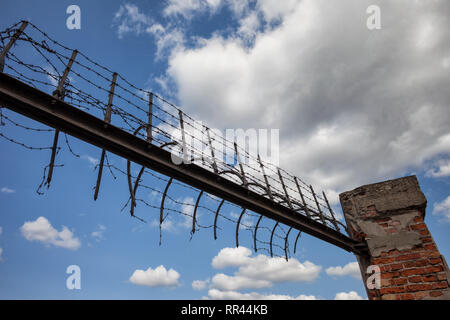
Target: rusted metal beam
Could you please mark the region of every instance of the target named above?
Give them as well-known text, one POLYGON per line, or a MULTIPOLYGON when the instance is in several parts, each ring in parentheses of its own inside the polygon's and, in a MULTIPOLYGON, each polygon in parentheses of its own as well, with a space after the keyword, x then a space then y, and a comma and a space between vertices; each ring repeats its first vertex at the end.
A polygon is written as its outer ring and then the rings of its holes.
POLYGON ((24 83, 0 72, 0 103, 12 110, 47 125, 67 133, 84 141, 160 173, 248 209, 293 228, 304 232, 335 245, 343 249, 357 254, 361 253, 360 243, 333 229, 298 213, 234 182, 222 177, 219 182, 219 175, 195 164, 187 164, 177 165, 172 160, 171 153, 154 145, 149 146, 148 142, 111 124, 105 128, 104 121, 24 83))

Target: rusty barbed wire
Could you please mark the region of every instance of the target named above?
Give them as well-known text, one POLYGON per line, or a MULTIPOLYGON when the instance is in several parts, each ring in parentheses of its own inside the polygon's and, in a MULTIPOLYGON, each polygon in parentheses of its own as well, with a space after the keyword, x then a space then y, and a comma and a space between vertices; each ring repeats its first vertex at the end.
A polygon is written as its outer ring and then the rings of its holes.
MULTIPOLYGON (((37 53, 31 58, 21 58, 19 53, 8 51, 5 56, 5 68, 10 75, 36 88, 64 98, 73 106, 103 117, 109 114, 115 126, 197 165, 238 184, 300 214, 310 218, 340 232, 339 226, 346 228, 336 217, 325 195, 316 194, 312 187, 301 179, 251 153, 245 148, 226 138, 185 113, 182 109, 152 91, 140 88, 131 83, 127 78, 93 60, 83 53, 65 46, 52 38, 32 23, 28 22, 32 30, 22 31, 15 41, 15 46, 22 45, 37 53), (229 164, 225 158, 230 153, 233 161, 229 164), (64 68, 67 77, 61 75, 64 68)), ((290 255, 288 238, 292 228, 287 230, 276 221, 271 228, 260 224, 262 219, 259 215, 185 184, 163 176, 142 167, 137 175, 131 174, 131 165, 128 160, 127 170, 123 170, 112 164, 108 158, 108 152, 103 151, 101 162, 94 167, 101 172, 103 166, 107 167, 114 180, 119 173, 127 179, 130 194, 123 208, 130 206, 130 215, 144 222, 143 218, 135 216, 134 212, 137 202, 160 211, 160 241, 162 226, 171 211, 186 217, 186 212, 169 207, 164 207, 164 200, 159 207, 137 196, 139 188, 158 194, 172 204, 192 208, 192 225, 191 236, 200 229, 213 228, 216 239, 218 217, 236 225, 236 244, 239 245, 239 229, 243 227, 252 233, 254 250, 265 250, 274 256, 273 247, 282 250, 286 259, 290 255), (180 187, 197 194, 195 203, 181 201, 167 194, 172 183, 178 188, 180 187), (164 191, 143 183, 144 177, 149 175, 165 185, 164 191), (214 217, 214 224, 202 225, 197 214, 199 209, 214 217), (231 217, 219 211, 225 203, 242 214, 231 217), (267 231, 270 235, 270 242, 257 239, 257 231, 267 231), (215 208, 208 207, 201 201, 202 197, 215 203, 215 208), (245 219, 258 219, 257 225, 247 225, 245 219), (275 244, 274 240, 282 241, 283 245, 275 244)), ((1 49, 5 47, 5 41, 13 38, 19 28, 20 22, 0 32, 1 49)), ((1 123, 7 122, 23 129, 33 130, 7 117, 0 110, 1 123)), ((43 186, 47 170, 64 165, 55 165, 52 158, 52 165, 44 167, 44 178, 38 189, 38 194, 43 186)), ((32 147, 28 150, 52 150, 57 154, 62 147, 32 147)), ((65 146, 74 157, 81 158, 72 148, 65 133, 65 146)), ((24 146, 26 145, 1 133, 1 137, 11 142, 24 146)), ((54 129, 38 129, 34 131, 52 132, 54 129)), ((95 189, 97 195, 100 182, 99 178, 95 189)), ((300 234, 298 233, 294 247, 295 251, 300 234)))

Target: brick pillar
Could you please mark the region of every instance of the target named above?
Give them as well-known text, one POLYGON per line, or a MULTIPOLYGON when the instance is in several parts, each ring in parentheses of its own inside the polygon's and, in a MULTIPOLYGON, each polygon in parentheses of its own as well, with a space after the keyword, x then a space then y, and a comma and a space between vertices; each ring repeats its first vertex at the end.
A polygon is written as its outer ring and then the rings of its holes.
POLYGON ((340 200, 350 235, 354 239, 366 241, 369 249, 368 256, 357 256, 365 286, 367 277, 366 270, 369 265, 376 265, 380 267, 381 273, 381 289, 370 289, 366 288, 369 299, 379 300, 408 299, 450 299, 450 291, 449 287, 450 273, 444 258, 440 253, 424 221, 427 201, 419 186, 416 176, 402 178, 364 186, 340 194, 340 200))

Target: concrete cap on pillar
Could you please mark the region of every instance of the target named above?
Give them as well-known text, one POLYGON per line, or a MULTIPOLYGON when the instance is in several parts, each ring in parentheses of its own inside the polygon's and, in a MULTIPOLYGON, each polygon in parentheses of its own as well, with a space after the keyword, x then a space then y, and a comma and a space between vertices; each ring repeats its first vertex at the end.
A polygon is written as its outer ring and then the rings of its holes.
POLYGON ((355 215, 357 213, 361 216, 368 215, 367 218, 370 218, 370 213, 374 211, 378 217, 385 215, 396 214, 410 210, 419 210, 424 216, 426 207, 427 201, 419 186, 417 177, 415 175, 368 185, 359 187, 351 191, 344 192, 339 195, 341 203, 344 213, 355 215))

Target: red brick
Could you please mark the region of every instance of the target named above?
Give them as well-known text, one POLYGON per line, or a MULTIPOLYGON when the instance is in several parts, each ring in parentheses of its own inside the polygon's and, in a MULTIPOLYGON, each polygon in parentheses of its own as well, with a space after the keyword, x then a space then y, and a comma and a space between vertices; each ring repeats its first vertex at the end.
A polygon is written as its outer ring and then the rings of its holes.
POLYGON ((379 223, 380 226, 384 228, 387 228, 388 227, 388 223, 379 223))
POLYGON ((435 244, 425 244, 424 247, 426 250, 436 250, 437 248, 435 244))
POLYGON ((388 265, 383 265, 379 266, 380 268, 380 272, 386 272, 390 271, 390 266, 388 265))
POLYGON ((421 256, 424 257, 430 258, 431 257, 440 257, 440 255, 439 251, 435 250, 431 250, 433 251, 425 251, 420 253, 421 256))
POLYGON ((399 270, 403 268, 403 265, 401 263, 397 263, 395 264, 391 264, 390 266, 390 270, 393 271, 399 270))
POLYGON ((428 243, 433 242, 433 239, 430 237, 425 237, 420 240, 424 243, 428 243))
POLYGON ((430 235, 429 231, 427 230, 423 230, 418 233, 421 235, 430 235))
POLYGON ((423 222, 422 223, 424 222, 423 217, 419 216, 415 217, 413 221, 417 223, 423 222))
POLYGON ((381 279, 381 287, 390 287, 395 283, 392 283, 392 279, 381 279))
POLYGON ((396 261, 401 261, 412 260, 420 258, 422 256, 418 253, 410 253, 412 254, 407 254, 399 256, 396 259, 396 261))
POLYGON ((431 290, 432 288, 431 284, 411 284, 406 287, 407 291, 412 292, 418 291, 422 291, 431 290))
POLYGON ((416 261, 415 266, 418 267, 423 267, 428 265, 428 261, 425 259, 420 260, 416 261))
POLYGON ((437 275, 437 279, 440 280, 447 280, 447 275, 444 273, 440 273, 438 274, 437 275))
POLYGON ((399 251, 395 249, 394 250, 390 250, 388 253, 389 256, 395 256, 399 254, 399 251))
POLYGON ((412 225, 409 227, 413 230, 427 230, 427 226, 423 223, 418 223, 420 224, 412 225))
POLYGON ((432 264, 432 265, 441 263, 441 258, 429 258, 429 263, 432 264))
POLYGON ((432 291, 428 294, 432 297, 437 297, 442 295, 442 292, 440 291, 432 291))
POLYGON ((383 288, 380 289, 380 293, 383 295, 384 294, 404 293, 406 288, 402 286, 401 286, 397 287, 383 288))
POLYGON ((436 276, 434 275, 427 275, 429 276, 424 276, 423 279, 424 282, 431 282, 436 281, 438 280, 436 276))
POLYGON ((403 264, 404 268, 412 268, 416 266, 416 261, 410 261, 408 262, 407 262, 403 264))
POLYGON ((422 277, 420 276, 411 276, 413 277, 409 277, 408 280, 411 283, 415 283, 422 282, 422 277))
POLYGON ((402 276, 406 276, 421 275, 425 273, 425 269, 423 268, 414 268, 416 269, 411 269, 402 271, 401 274, 402 276))
POLYGON ((443 271, 443 270, 442 266, 438 265, 439 266, 428 267, 424 269, 426 270, 424 270, 426 274, 432 273, 436 273, 442 271, 443 271))
POLYGON ((391 234, 398 233, 398 230, 394 228, 389 228, 385 230, 387 231, 386 232, 391 234))
POLYGON ((376 264, 387 264, 395 262, 395 258, 393 257, 385 257, 383 258, 377 258, 373 259, 373 263, 376 264))
POLYGON ((401 299, 404 300, 414 300, 415 298, 415 296, 411 294, 404 294, 400 295, 401 299))
POLYGON ((415 293, 416 300, 417 299, 423 299, 423 298, 428 296, 430 294, 427 292, 419 292, 415 293))
POLYGON ((448 283, 445 281, 441 281, 443 282, 433 283, 432 285, 432 289, 443 289, 448 287, 448 283))
POLYGON ((387 273, 382 273, 381 276, 382 279, 389 279, 391 278, 400 276, 400 273, 398 272, 389 272, 387 273))
POLYGON ((407 283, 407 278, 394 278, 393 280, 392 278, 392 283, 396 285, 402 285, 407 283))
POLYGON ((386 295, 382 295, 381 299, 384 300, 397 300, 397 295, 393 294, 384 294, 386 295))

